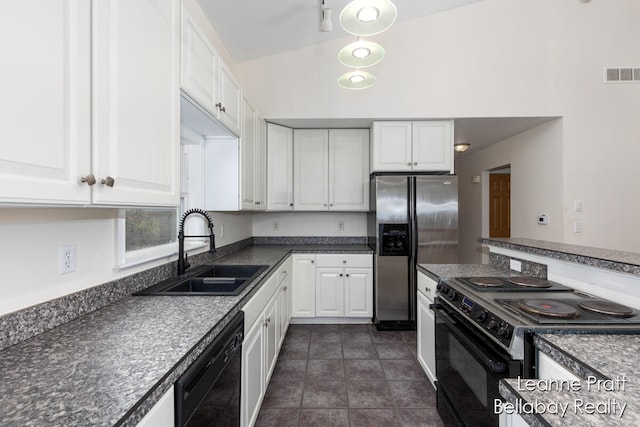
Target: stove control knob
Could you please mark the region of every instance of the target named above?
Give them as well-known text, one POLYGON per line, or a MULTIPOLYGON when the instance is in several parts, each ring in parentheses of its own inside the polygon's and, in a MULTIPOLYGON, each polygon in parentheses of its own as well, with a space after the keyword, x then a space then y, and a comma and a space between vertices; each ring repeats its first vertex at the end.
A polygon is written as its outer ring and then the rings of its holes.
POLYGON ((498 331, 498 335, 502 338, 509 339, 511 336, 512 332, 511 328, 507 325, 502 325, 498 331))
POLYGON ((481 310, 476 313, 475 316, 476 321, 480 323, 484 323, 486 320, 488 316, 486 311, 485 310, 481 310))
POLYGON ((437 290, 442 292, 445 293, 448 291, 448 287, 447 285, 443 283, 438 283, 436 287, 437 290))
POLYGON ((457 292, 453 289, 449 289, 448 292, 448 297, 451 301, 455 301, 457 298, 457 292))
POLYGON ((488 327, 489 329, 494 331, 498 329, 498 323, 493 317, 489 322, 488 327))

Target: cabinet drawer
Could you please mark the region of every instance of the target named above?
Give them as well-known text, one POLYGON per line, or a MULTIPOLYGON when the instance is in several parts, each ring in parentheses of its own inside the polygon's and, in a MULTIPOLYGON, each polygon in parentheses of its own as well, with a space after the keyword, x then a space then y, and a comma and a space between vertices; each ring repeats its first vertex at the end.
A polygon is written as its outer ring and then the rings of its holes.
POLYGON ((373 262, 372 255, 368 254, 320 254, 316 256, 316 267, 322 268, 323 267, 347 267, 370 268, 373 266, 373 262))
POLYGON ((418 278, 417 283, 418 281, 418 291, 428 298, 431 303, 435 295, 437 283, 435 280, 423 273, 418 272, 417 276, 418 278))

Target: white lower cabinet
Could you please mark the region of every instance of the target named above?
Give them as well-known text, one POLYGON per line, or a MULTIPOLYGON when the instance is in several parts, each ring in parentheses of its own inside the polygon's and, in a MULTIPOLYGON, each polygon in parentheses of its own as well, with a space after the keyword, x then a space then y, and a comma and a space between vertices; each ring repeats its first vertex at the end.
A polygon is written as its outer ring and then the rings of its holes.
POLYGON ((315 317, 315 311, 316 307, 315 298, 315 282, 316 278, 315 273, 315 254, 297 254, 293 256, 293 277, 291 289, 292 289, 292 317, 315 317))
POLYGON ((292 317, 304 318, 367 317, 372 317, 373 311, 373 283, 372 256, 368 254, 320 254, 314 255, 301 254, 294 255, 292 291, 292 317))
POLYGON ((241 411, 241 426, 253 426, 256 421, 268 384, 276 364, 280 348, 290 320, 289 299, 289 288, 291 265, 291 257, 282 264, 282 266, 262 285, 259 290, 243 308, 245 315, 245 336, 242 349, 241 411))
POLYGON ((429 305, 433 303, 433 298, 436 288, 436 281, 422 273, 418 272, 417 313, 417 358, 430 381, 435 389, 436 373, 435 342, 435 315, 429 305))
POLYGON ((175 399, 174 387, 170 387, 169 389, 150 410, 137 425, 137 427, 173 427, 175 424, 174 398, 175 399))
POLYGON ((244 338, 242 349, 242 369, 241 392, 241 426, 252 426, 256 421, 266 389, 265 374, 265 350, 264 327, 262 322, 257 321, 244 338))

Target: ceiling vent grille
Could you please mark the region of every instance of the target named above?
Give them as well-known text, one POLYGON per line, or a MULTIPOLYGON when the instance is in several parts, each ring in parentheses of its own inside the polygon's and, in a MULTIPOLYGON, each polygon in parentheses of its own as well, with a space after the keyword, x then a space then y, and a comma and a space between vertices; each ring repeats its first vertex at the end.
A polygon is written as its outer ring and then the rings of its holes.
POLYGON ((640 83, 640 68, 623 67, 625 68, 605 68, 605 83, 640 83))

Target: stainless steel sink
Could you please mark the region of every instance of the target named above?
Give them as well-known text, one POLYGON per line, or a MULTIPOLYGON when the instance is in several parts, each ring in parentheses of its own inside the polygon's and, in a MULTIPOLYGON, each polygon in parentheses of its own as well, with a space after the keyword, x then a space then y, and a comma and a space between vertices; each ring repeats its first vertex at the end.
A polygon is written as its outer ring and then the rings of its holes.
POLYGON ((269 266, 263 265, 212 265, 197 267, 183 276, 175 277, 167 279, 139 292, 133 295, 162 295, 171 296, 192 295, 233 296, 239 294, 269 266))

